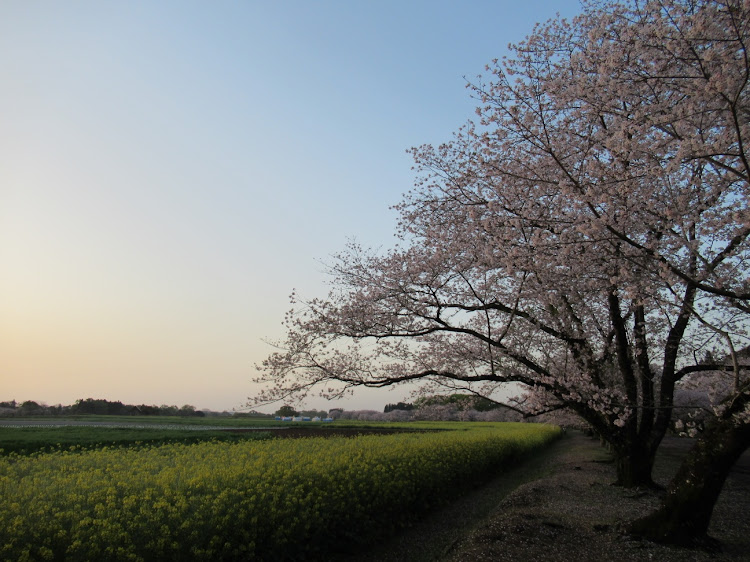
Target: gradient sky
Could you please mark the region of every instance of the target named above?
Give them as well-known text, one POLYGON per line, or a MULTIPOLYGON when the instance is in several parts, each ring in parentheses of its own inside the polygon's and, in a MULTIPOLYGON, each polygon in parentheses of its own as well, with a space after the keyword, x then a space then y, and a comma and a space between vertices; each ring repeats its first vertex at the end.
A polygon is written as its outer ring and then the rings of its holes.
MULTIPOLYGON (((289 294, 295 287, 303 298, 326 295, 322 262, 353 237, 366 246, 391 246, 396 216, 389 208, 414 184, 407 147, 444 141, 473 114, 474 103, 464 86, 492 59, 507 54, 506 44, 523 39, 537 21, 578 12, 578 0, 472 1, 100 1, 3 0, 0 9, 0 398, 69 404, 80 398, 103 398, 131 403, 190 405, 217 410, 240 408, 253 393, 254 366, 272 351, 264 339, 280 339, 289 294)), ((406 391, 362 391, 342 403, 310 400, 309 407, 377 408, 406 397, 406 391)))

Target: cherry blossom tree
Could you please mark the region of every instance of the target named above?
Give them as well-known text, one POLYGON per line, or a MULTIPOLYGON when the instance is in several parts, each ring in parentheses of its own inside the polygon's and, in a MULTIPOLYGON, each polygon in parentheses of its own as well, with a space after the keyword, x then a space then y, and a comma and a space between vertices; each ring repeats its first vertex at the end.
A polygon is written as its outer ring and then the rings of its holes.
POLYGON ((687 380, 685 385, 689 390, 681 396, 690 410, 699 410, 699 415, 686 420, 676 419, 677 430, 697 437, 695 445, 670 484, 660 509, 630 524, 630 532, 659 541, 690 545, 697 543, 712 546, 716 543, 706 535, 714 505, 719 496, 729 471, 738 458, 750 445, 750 432, 747 378, 742 376, 742 370, 750 369, 747 347, 742 354, 733 352, 727 366, 732 365, 732 372, 714 371, 709 378, 705 372, 689 378, 699 380, 687 380))
MULTIPOLYGON (((352 243, 332 262, 333 289, 326 299, 293 300, 295 308, 287 315, 288 337, 262 365, 259 381, 271 384, 259 400, 297 398, 317 388, 332 398, 359 386, 377 387, 419 381, 432 390, 437 386, 489 395, 507 383, 519 384, 528 390, 515 404, 530 414, 567 408, 586 420, 614 451, 620 485, 650 485, 655 452, 675 415, 674 394, 677 382, 695 373, 732 373, 735 382, 718 411, 711 435, 734 436, 723 463, 748 446, 748 377, 742 365, 697 361, 708 351, 746 343, 750 293, 748 278, 750 219, 747 203, 750 174, 746 150, 750 125, 748 90, 748 0, 645 0, 641 2, 586 2, 581 15, 571 21, 556 19, 540 25, 504 59, 487 67, 491 79, 469 85, 478 101, 477 119, 461 128, 447 144, 412 149, 419 180, 399 205, 399 246, 378 254, 352 243)), ((717 461, 721 451, 707 451, 706 463, 717 461)), ((703 512, 714 503, 704 497, 703 512)))

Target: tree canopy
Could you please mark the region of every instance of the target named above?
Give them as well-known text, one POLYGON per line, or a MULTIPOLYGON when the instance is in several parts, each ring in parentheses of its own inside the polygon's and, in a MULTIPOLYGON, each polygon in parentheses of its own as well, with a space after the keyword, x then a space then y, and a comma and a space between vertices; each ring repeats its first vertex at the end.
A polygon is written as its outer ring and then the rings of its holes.
POLYGON ((282 416, 286 417, 297 416, 298 412, 290 405, 282 405, 274 414, 277 416, 282 416))
POLYGON ((750 3, 741 1, 648 0, 641 2, 585 2, 582 14, 570 21, 555 19, 537 26, 524 42, 511 46, 512 56, 488 64, 489 78, 469 85, 478 102, 477 118, 459 129, 448 143, 411 149, 419 178, 400 203, 399 246, 379 254, 352 243, 332 262, 333 289, 326 299, 301 300, 293 296, 294 308, 287 317, 287 337, 262 365, 258 381, 271 384, 259 400, 299 399, 315 388, 336 397, 358 386, 378 387, 420 380, 428 388, 490 396, 506 383, 522 384, 526 391, 513 405, 531 414, 566 407, 582 417, 614 448, 620 484, 650 484, 654 453, 675 416, 674 388, 695 373, 711 374, 710 385, 731 378, 729 390, 715 405, 715 414, 736 429, 749 421, 747 369, 738 361, 709 363, 698 358, 729 355, 747 342, 749 302, 750 167, 746 153, 750 129, 748 40, 750 3))

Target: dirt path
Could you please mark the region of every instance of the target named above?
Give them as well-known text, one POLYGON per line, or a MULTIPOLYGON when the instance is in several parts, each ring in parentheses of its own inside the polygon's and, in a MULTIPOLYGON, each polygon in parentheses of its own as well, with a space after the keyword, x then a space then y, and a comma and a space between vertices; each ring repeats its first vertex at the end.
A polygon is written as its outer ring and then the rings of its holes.
MULTIPOLYGON (((484 560, 503 561, 630 561, 653 560, 683 562, 733 561, 746 560, 750 547, 750 520, 747 515, 750 504, 750 453, 745 454, 734 469, 716 506, 710 533, 723 544, 724 551, 718 554, 666 547, 625 537, 618 531, 618 524, 646 513, 658 505, 659 497, 651 492, 625 489, 610 485, 615 479, 614 468, 609 456, 596 441, 578 432, 570 433, 541 453, 440 510, 417 522, 402 534, 372 550, 347 559, 351 561, 414 561, 471 562, 484 560)), ((663 485, 667 484, 690 446, 690 440, 667 438, 662 446, 654 471, 654 480, 663 485)))
MULTIPOLYGON (((398 562, 402 561, 421 562, 440 560, 450 550, 485 521, 495 511, 502 500, 522 484, 550 475, 552 471, 551 467, 563 452, 572 445, 568 437, 566 439, 557 441, 541 452, 529 459, 520 466, 507 471, 501 475, 467 493, 443 508, 415 521, 413 525, 394 538, 367 552, 339 559, 348 562, 360 561, 365 562, 398 562)), ((603 455, 601 450, 596 454, 603 455)))

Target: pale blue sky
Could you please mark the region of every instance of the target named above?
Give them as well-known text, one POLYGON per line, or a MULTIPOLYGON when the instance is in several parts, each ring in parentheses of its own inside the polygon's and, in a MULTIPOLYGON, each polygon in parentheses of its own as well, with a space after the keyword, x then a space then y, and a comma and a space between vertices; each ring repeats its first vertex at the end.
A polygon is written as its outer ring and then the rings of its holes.
MULTIPOLYGON (((475 78, 491 59, 505 55, 507 43, 521 40, 537 21, 578 13, 578 1, 249 1, 69 1, 4 0, 0 7, 0 399, 35 400, 65 404, 89 397, 153 404, 186 404, 220 410, 241 407, 252 392, 253 366, 272 350, 262 339, 278 339, 292 288, 307 298, 326 294, 320 263, 354 237, 365 245, 392 245, 396 215, 389 209, 414 182, 407 147, 444 141, 474 113, 464 77, 475 78)), ((364 391, 337 406, 378 409, 403 398, 405 392, 364 391)), ((308 406, 334 407, 319 400, 308 406)))

